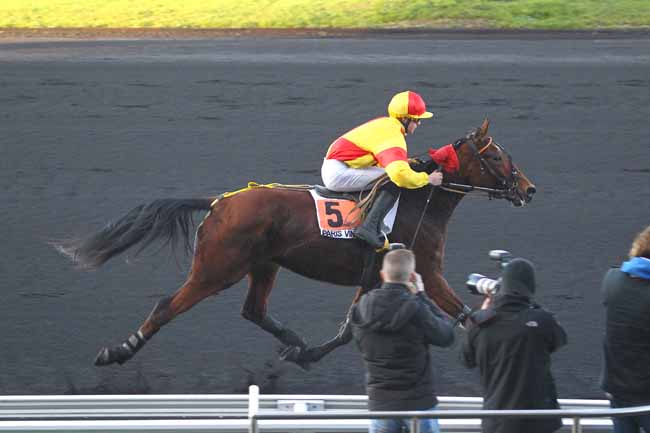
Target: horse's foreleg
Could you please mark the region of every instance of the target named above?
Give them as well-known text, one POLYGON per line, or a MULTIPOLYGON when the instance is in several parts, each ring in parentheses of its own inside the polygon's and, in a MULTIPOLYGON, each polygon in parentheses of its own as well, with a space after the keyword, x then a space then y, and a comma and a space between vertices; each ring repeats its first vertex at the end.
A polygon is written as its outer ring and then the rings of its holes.
POLYGON ((320 345, 308 348, 296 347, 287 347, 281 354, 281 359, 296 363, 304 367, 310 363, 317 362, 334 350, 349 343, 353 338, 350 320, 352 306, 358 301, 360 297, 366 291, 362 288, 359 288, 356 293, 345 319, 341 324, 337 335, 331 339, 320 345))
POLYGON ((341 324, 338 332, 336 336, 322 344, 318 346, 308 348, 296 347, 287 347, 281 354, 282 359, 296 363, 304 367, 310 363, 317 362, 337 348, 347 344, 352 340, 351 315, 352 306, 357 303, 363 294, 375 287, 379 280, 379 265, 378 256, 373 250, 369 250, 364 259, 364 268, 361 277, 361 285, 358 289, 347 312, 345 319, 341 324))
POLYGON ((96 357, 94 362, 96 366, 103 366, 115 363, 122 364, 132 358, 161 327, 196 304, 209 295, 216 292, 192 280, 188 280, 174 295, 164 298, 157 303, 152 311, 137 332, 128 337, 123 343, 112 348, 102 348, 96 357))
POLYGON ((455 320, 455 325, 463 325, 471 312, 471 308, 462 302, 451 288, 445 278, 438 272, 427 270, 421 272, 426 292, 429 297, 446 313, 455 320))
POLYGON ((279 268, 277 264, 269 263, 254 264, 249 273, 249 290, 242 311, 242 316, 254 323, 264 330, 270 333, 285 345, 290 346, 306 347, 305 341, 296 333, 274 318, 267 312, 268 298, 272 289, 279 268))

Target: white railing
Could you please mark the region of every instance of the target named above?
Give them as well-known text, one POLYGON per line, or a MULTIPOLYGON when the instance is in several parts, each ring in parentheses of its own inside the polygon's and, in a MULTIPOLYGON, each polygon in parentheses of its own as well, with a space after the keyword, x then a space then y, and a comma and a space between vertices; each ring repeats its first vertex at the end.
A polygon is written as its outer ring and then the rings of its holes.
POLYGON ((356 412, 352 413, 326 412, 318 412, 298 414, 258 414, 251 416, 249 433, 259 433, 260 429, 259 422, 263 420, 283 421, 288 420, 307 420, 311 421, 320 420, 336 421, 341 420, 366 420, 370 417, 376 419, 407 418, 410 422, 410 433, 418 433, 418 419, 435 418, 442 420, 457 419, 504 418, 544 418, 555 417, 570 418, 572 422, 572 433, 579 433, 583 432, 581 420, 585 418, 609 417, 639 415, 645 415, 650 414, 650 405, 633 408, 596 410, 592 409, 585 409, 531 410, 446 410, 399 412, 356 412))
POLYGON ((630 409, 608 409, 608 400, 560 400, 562 410, 556 411, 481 411, 482 399, 474 397, 440 397, 439 410, 428 412, 367 412, 367 396, 315 395, 259 395, 257 387, 252 386, 248 395, 129 395, 97 396, 0 396, 0 432, 15 431, 27 432, 62 431, 124 432, 128 431, 173 432, 223 431, 236 432, 367 432, 369 418, 438 418, 443 432, 479 432, 481 417, 504 416, 534 417, 563 416, 564 431, 612 431, 610 416, 650 413, 650 407, 630 409))

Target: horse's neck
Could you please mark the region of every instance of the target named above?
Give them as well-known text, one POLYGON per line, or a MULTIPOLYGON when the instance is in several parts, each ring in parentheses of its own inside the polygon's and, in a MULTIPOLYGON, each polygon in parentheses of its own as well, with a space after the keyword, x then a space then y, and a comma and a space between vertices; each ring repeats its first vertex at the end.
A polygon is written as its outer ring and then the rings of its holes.
POLYGON ((426 189, 420 190, 413 190, 404 195, 405 208, 404 217, 400 221, 405 242, 413 243, 413 236, 417 236, 416 249, 416 254, 424 260, 430 261, 430 265, 437 271, 441 271, 448 222, 463 195, 449 192, 436 188, 433 193, 426 209, 426 215, 422 222, 422 226, 416 234, 417 224, 420 218, 430 191, 426 189))
POLYGON ((453 213, 463 196, 464 195, 448 192, 437 188, 432 197, 423 224, 422 241, 419 246, 425 248, 426 252, 421 252, 422 256, 429 257, 430 264, 435 271, 442 272, 443 259, 447 234, 447 229, 449 221, 453 213))
POLYGON ((404 204, 408 209, 407 213, 408 217, 401 222, 415 230, 415 225, 421 216, 426 207, 426 214, 423 223, 425 226, 436 227, 440 230, 446 231, 446 227, 455 209, 464 195, 445 191, 437 187, 429 198, 430 190, 426 189, 418 190, 410 190, 403 196, 404 204), (430 197, 428 205, 425 204, 430 197))
POLYGON ((454 211, 464 196, 463 194, 445 191, 437 187, 432 196, 430 205, 427 210, 427 221, 445 228, 445 229, 454 211))

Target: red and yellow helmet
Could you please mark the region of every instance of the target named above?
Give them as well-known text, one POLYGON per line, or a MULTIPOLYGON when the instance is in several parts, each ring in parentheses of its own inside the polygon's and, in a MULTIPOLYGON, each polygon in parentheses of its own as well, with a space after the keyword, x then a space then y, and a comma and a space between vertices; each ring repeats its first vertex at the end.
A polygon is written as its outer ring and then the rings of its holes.
POLYGON ((395 95, 391 100, 388 106, 389 117, 400 118, 424 119, 433 117, 433 113, 426 111, 425 103, 421 96, 417 93, 410 91, 405 91, 395 95))

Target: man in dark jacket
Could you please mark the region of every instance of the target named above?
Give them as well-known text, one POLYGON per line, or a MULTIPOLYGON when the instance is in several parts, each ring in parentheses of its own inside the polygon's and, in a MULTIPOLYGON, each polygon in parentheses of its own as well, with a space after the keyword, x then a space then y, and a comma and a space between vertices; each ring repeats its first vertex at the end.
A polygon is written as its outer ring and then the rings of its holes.
MULTIPOLYGON (((388 252, 384 258, 381 274, 384 285, 365 294, 353 308, 351 318, 353 336, 363 356, 367 370, 366 378, 370 411, 405 411, 432 410, 437 404, 434 387, 434 381, 428 346, 433 345, 444 347, 450 346, 454 340, 453 324, 428 298, 424 291, 421 277, 415 273, 415 258, 411 250, 402 249, 388 252)), ((409 429, 407 422, 399 419, 371 421, 370 433, 395 433, 409 429)), ((420 420, 420 432, 439 433, 437 420, 420 420)))
MULTIPOLYGON (((629 254, 630 260, 623 263, 621 268, 612 269, 605 275, 602 286, 606 311, 606 331, 604 345, 604 365, 601 381, 602 388, 611 395, 611 407, 618 408, 646 405, 650 405, 650 226, 636 236, 629 254)), ((641 416, 613 418, 615 433, 638 433, 642 426, 646 433, 650 433, 650 414, 641 416)))
MULTIPOLYGON (((472 314, 471 318, 475 325, 470 329, 462 349, 462 360, 468 368, 479 367, 484 401, 484 409, 558 409, 556 388, 551 372, 550 354, 565 344, 567 340, 565 332, 552 315, 533 302, 535 290, 535 275, 532 263, 524 259, 513 259, 503 271, 501 288, 492 302, 484 303, 484 309, 472 314)), ((551 433, 562 426, 560 418, 519 419, 515 418, 487 418, 482 421, 483 433, 551 433)))

